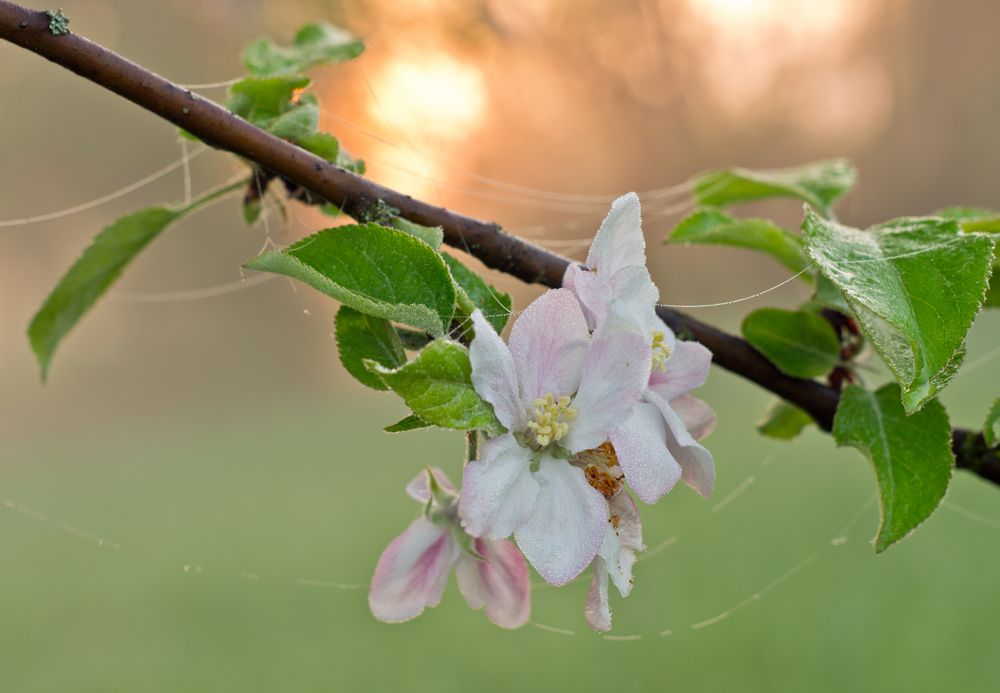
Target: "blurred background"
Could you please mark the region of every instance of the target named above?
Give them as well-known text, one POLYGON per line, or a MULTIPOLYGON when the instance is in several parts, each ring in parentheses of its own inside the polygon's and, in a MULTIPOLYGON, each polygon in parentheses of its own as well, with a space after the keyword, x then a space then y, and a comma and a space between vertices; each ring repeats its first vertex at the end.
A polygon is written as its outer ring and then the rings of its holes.
MULTIPOLYGON (((633 596, 615 600, 614 640, 590 633, 581 613, 589 577, 564 589, 535 591, 532 624, 515 633, 497 630, 450 587, 441 606, 404 625, 377 624, 368 613, 364 588, 380 552, 419 512, 402 487, 427 462, 460 475, 461 436, 438 431, 391 437, 379 429, 404 413, 394 396, 367 391, 341 371, 331 333, 334 303, 286 280, 243 282, 239 266, 265 247, 289 243, 329 222, 302 206, 246 228, 234 198, 200 213, 157 240, 64 343, 45 387, 23 334, 35 308, 92 236, 120 214, 148 204, 184 199, 181 167, 128 195, 52 221, 0 227, 0 673, 8 691, 617 690, 992 690, 998 622, 996 576, 1000 570, 1000 489, 958 472, 945 504, 913 537, 877 559, 869 543, 877 528, 873 475, 862 457, 812 430, 790 446, 758 437, 753 427, 769 397, 719 369, 700 393, 719 411, 719 427, 708 442, 718 463, 718 490, 707 502, 683 487, 643 514, 649 555, 637 568, 633 596)), ((838 206, 842 220, 857 227, 954 204, 999 207, 999 7, 989 0, 637 0, 326 1, 314 0, 61 0, 73 29, 182 84, 213 84, 240 75, 240 46, 264 33, 286 41, 302 22, 318 19, 348 27, 369 43, 361 59, 314 73, 327 128, 368 165, 373 179, 459 211, 487 218, 570 256, 581 257, 614 195, 641 190, 651 269, 667 304, 704 304, 747 296, 787 278, 770 260, 733 250, 662 246, 661 241, 688 206, 680 184, 700 170, 724 165, 782 166, 846 155, 860 167, 860 186, 838 206)), ((180 160, 183 153, 174 127, 12 45, 0 45, 0 221, 37 216, 95 200, 180 160)), ((1000 381, 1000 317, 990 313, 974 326, 965 368, 942 398, 956 424, 979 426, 1000 381)), ((796 305, 807 291, 794 282, 753 302, 691 312, 730 330, 754 307, 796 305)), ((190 184, 195 193, 228 179, 239 166, 231 156, 208 151, 190 160, 190 184)), ((756 205, 794 229, 802 216, 797 204, 756 205)), ((522 306, 540 290, 490 274, 522 306)), ((222 100, 225 89, 206 87, 201 93, 222 100)))

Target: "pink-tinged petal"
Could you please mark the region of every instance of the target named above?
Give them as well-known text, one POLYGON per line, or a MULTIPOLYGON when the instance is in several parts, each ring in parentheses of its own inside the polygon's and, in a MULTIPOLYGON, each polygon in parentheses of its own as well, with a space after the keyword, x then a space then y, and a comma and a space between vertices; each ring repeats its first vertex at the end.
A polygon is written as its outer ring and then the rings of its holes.
POLYGON ((509 344, 516 368, 522 400, 526 409, 533 399, 550 394, 557 398, 563 395, 571 395, 576 391, 580 381, 580 370, 590 342, 589 330, 580 305, 573 293, 565 289, 555 289, 547 292, 530 304, 513 325, 510 335, 509 344))
POLYGON ((485 558, 480 560, 468 555, 461 556, 455 569, 459 588, 471 608, 476 609, 485 608, 488 618, 500 627, 513 629, 524 625, 529 618, 531 589, 529 572, 523 556, 513 543, 506 540, 495 541, 475 539, 475 550, 485 558))
POLYGON ((594 560, 594 575, 589 590, 585 608, 585 614, 587 622, 595 631, 604 632, 611 630, 611 616, 608 592, 608 574, 603 559, 599 558, 594 560))
POLYGON ((666 434, 662 416, 655 405, 641 401, 635 408, 631 416, 621 425, 611 431, 610 439, 627 482, 643 502, 652 504, 673 488, 682 475, 682 469, 667 449, 666 434))
MULTIPOLYGON (((410 481, 406 487, 406 493, 412 498, 422 503, 427 503, 431 496, 427 469, 424 469, 415 477, 410 481)), ((446 474, 439 468, 431 465, 430 470, 432 471, 437 482, 444 490, 457 495, 457 490, 446 474)))
POLYGON ((463 526, 471 536, 493 539, 504 539, 525 523, 534 511, 536 500, 539 494, 539 485, 531 473, 529 451, 518 444, 511 433, 484 442, 481 447, 479 460, 471 462, 465 468, 459 503, 459 514, 463 526))
POLYGON ((596 447, 609 439, 609 433, 628 419, 646 387, 650 371, 651 355, 650 346, 645 336, 630 331, 613 329, 602 330, 597 333, 586 355, 579 390, 573 401, 577 416, 570 424, 564 446, 572 453, 596 447))
POLYGON ((507 346, 478 309, 472 315, 475 334, 469 348, 469 355, 472 368, 471 378, 476 392, 493 406, 496 416, 508 430, 520 430, 524 428, 524 408, 521 403, 518 381, 513 357, 507 346))
POLYGON ((714 429, 716 422, 716 415, 707 403, 690 395, 683 395, 671 401, 670 406, 681 418, 692 437, 699 441, 708 436, 714 429))
POLYGON ((672 353, 667 361, 665 370, 653 369, 648 386, 668 402, 701 386, 707 378, 713 354, 704 346, 696 342, 678 341, 672 349, 672 353))
POLYGON ((447 582, 449 572, 459 555, 460 550, 447 526, 436 525, 422 517, 414 521, 404 532, 391 542, 379 559, 371 584, 369 595, 369 606, 374 616, 383 622, 400 622, 409 620, 419 615, 427 607, 433 607, 439 603, 447 582))
POLYGON ((535 511, 524 525, 515 532, 517 543, 530 563, 547 582, 554 585, 565 584, 581 573, 592 561, 602 541, 608 520, 608 507, 603 495, 588 484, 582 470, 571 465, 566 461, 545 456, 542 460, 534 476, 540 486, 535 511))
POLYGON ((715 482, 715 466, 711 453, 697 442, 687 429, 683 421, 667 402, 652 391, 647 391, 646 396, 647 400, 656 405, 662 415, 667 426, 668 448, 673 456, 680 464, 683 471, 682 479, 697 492, 706 497, 710 495, 715 482))
POLYGON ((641 227, 641 210, 638 196, 633 192, 620 197, 613 202, 609 213, 601 225, 591 246, 586 263, 589 268, 596 269, 598 273, 610 276, 627 266, 646 266, 645 243, 641 227))

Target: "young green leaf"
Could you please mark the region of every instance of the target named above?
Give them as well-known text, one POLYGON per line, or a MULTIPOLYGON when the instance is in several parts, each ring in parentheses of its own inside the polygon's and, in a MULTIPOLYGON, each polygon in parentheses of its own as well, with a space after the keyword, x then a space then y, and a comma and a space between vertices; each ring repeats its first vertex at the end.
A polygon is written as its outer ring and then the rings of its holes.
POLYGON ((257 77, 267 77, 302 71, 320 64, 341 62, 355 58, 363 52, 364 48, 363 42, 344 30, 322 23, 312 23, 304 26, 298 31, 292 43, 286 47, 278 45, 268 38, 261 38, 248 45, 244 50, 243 61, 248 73, 257 77))
POLYGON ((794 377, 811 378, 827 374, 838 364, 840 352, 840 344, 832 325, 816 313, 805 311, 795 311, 772 308, 763 308, 750 313, 742 323, 742 334, 756 349, 762 353, 782 372, 794 377))
POLYGON ((338 311, 335 321, 335 333, 341 362, 347 371, 363 384, 378 391, 388 389, 381 379, 366 368, 364 361, 372 361, 388 368, 396 368, 407 362, 403 345, 393 327, 387 320, 362 313, 344 305, 338 311))
POLYGON ((453 311, 455 293, 450 274, 439 254, 424 243, 402 232, 374 224, 361 224, 333 228, 318 232, 285 249, 264 254, 247 263, 246 268, 291 276, 361 312, 422 329, 439 336, 444 333, 453 311))
POLYGON ((897 384, 888 384, 873 393, 852 384, 843 391, 834 421, 833 434, 838 445, 856 447, 873 462, 878 483, 881 506, 881 523, 875 542, 876 552, 881 552, 910 533, 935 510, 943 498, 949 483, 954 460, 951 450, 951 429, 946 412, 937 400, 930 401, 917 413, 908 416, 900 404, 900 391, 897 384))
POLYGON ((429 227, 414 223, 398 216, 392 218, 391 225, 395 228, 419 239, 426 243, 434 249, 439 251, 443 240, 443 230, 439 227, 429 227))
POLYGON ((765 411, 761 419, 756 424, 757 429, 762 435, 781 440, 792 440, 800 434, 806 426, 813 424, 814 420, 803 410, 780 399, 772 402, 765 411))
POLYGON ((752 170, 736 168, 706 173, 694 180, 694 197, 697 202, 704 205, 721 206, 771 197, 789 197, 799 199, 827 213, 832 203, 852 187, 856 179, 856 170, 850 162, 842 159, 817 162, 794 168, 767 170, 752 170))
POLYGON ((992 447, 997 446, 1000 442, 1000 397, 994 401, 994 402, 986 418, 983 429, 983 436, 987 446, 992 447))
POLYGON ((28 330, 30 344, 40 364, 42 379, 46 379, 53 355, 61 340, 107 289, 116 281, 127 264, 171 223, 179 218, 185 211, 159 207, 151 207, 130 214, 114 222, 94 238, 91 244, 62 278, 33 319, 28 330))
POLYGON ((415 415, 410 415, 395 423, 385 427, 383 430, 389 433, 397 433, 410 431, 431 426, 431 424, 415 415))
POLYGON ((395 370, 386 368, 371 361, 366 366, 381 378, 388 387, 400 395, 416 416, 432 425, 462 430, 482 429, 496 434, 503 430, 493 411, 492 406, 483 400, 474 389, 471 379, 471 366, 467 350, 456 342, 440 339, 427 346, 410 362, 395 370))
POLYGON ((945 387, 963 360, 965 337, 983 301, 990 274, 994 242, 986 235, 960 233, 957 221, 936 217, 899 219, 862 232, 826 220, 809 210, 803 225, 806 250, 824 273, 843 293, 860 324, 902 387, 902 400, 907 413, 913 413, 945 387))
MULTIPOLYGON (((760 252, 770 255, 791 271, 799 273, 811 264, 803 249, 801 240, 795 235, 765 219, 750 218, 746 219, 734 218, 717 208, 705 207, 695 211, 676 226, 667 240, 676 243, 732 246, 760 252)), ((811 275, 804 273, 800 276, 807 282, 811 282, 811 275)))
POLYGON ((500 333, 504 328, 510 316, 512 307, 512 300, 509 294, 500 292, 486 282, 477 274, 468 268, 454 257, 448 254, 441 254, 449 268, 456 283, 464 290, 475 306, 480 309, 488 322, 500 333))

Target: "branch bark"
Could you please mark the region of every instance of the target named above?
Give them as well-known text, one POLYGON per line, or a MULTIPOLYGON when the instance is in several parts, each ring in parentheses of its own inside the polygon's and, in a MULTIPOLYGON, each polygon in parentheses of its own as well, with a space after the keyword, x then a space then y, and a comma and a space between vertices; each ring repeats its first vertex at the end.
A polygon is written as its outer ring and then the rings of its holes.
MULTIPOLYGON (((297 184, 336 205, 354 218, 363 218, 368 209, 381 200, 400 211, 401 216, 418 224, 443 227, 445 243, 476 257, 487 266, 527 282, 559 287, 570 260, 504 232, 499 226, 414 199, 342 169, 235 116, 223 108, 76 34, 52 34, 48 14, 30 10, 7 0, 0 0, 0 37, 76 73, 186 130, 213 147, 241 156, 297 184)), ((761 386, 809 413, 825 431, 831 428, 840 393, 817 382, 790 377, 782 373, 746 341, 685 314, 660 306, 657 313, 673 330, 701 342, 714 353, 714 363, 761 386)), ((988 449, 980 433, 954 428, 952 444, 958 466, 1000 485, 1000 455, 988 449)))

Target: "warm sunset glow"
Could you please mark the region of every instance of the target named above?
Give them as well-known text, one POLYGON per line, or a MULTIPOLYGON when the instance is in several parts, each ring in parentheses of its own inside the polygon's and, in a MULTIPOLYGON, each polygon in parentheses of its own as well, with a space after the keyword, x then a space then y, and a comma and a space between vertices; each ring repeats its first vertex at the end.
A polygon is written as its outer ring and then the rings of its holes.
POLYGON ((477 68, 444 54, 423 56, 410 55, 391 58, 371 80, 375 94, 368 106, 370 116, 392 130, 402 130, 403 134, 452 141, 461 140, 480 124, 486 110, 487 94, 483 76, 477 68))

